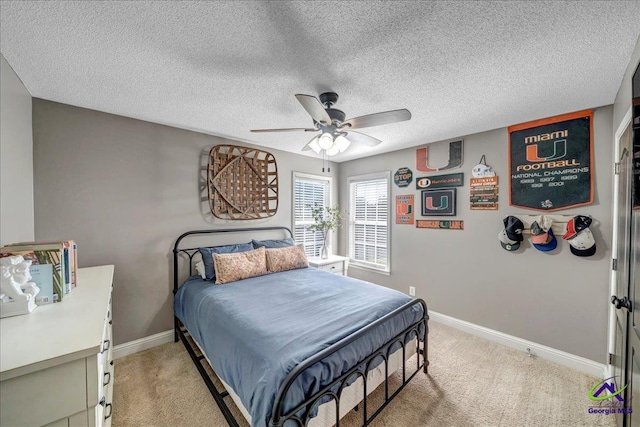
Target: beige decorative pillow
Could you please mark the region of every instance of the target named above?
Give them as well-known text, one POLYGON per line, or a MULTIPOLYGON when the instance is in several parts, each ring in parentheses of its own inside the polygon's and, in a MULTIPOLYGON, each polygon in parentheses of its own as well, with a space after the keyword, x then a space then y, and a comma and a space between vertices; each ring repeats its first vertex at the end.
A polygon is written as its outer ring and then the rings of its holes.
POLYGON ((215 253, 212 254, 214 262, 216 280, 215 284, 222 284, 238 280, 256 276, 263 275, 268 273, 265 260, 265 248, 262 247, 257 249, 238 253, 219 254, 215 253))
POLYGON ((294 269, 307 268, 309 265, 304 249, 303 245, 292 246, 280 248, 266 249, 266 262, 268 271, 271 273, 290 270, 294 269))

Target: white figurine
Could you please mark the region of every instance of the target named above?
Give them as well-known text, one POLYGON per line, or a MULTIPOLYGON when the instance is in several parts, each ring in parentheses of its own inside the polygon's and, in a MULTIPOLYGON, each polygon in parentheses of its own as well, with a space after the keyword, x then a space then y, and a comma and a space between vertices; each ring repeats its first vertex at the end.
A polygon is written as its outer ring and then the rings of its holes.
POLYGON ((35 297, 40 290, 35 283, 28 281, 32 278, 29 270, 32 260, 26 260, 21 256, 10 256, 8 257, 0 258, 0 264, 2 271, 2 275, 0 278, 0 317, 5 317, 14 315, 31 313, 36 306, 35 301, 35 297))

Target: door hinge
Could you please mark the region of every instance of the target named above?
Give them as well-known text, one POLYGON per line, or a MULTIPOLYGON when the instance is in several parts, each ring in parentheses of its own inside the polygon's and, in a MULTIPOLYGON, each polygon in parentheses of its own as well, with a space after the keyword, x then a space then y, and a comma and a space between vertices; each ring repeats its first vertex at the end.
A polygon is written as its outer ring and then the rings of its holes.
POLYGON ((609 365, 613 365, 613 354, 609 353, 608 356, 608 363, 609 365))
POLYGON ((617 161, 614 165, 614 171, 615 175, 619 175, 620 173, 620 163, 618 162, 617 161))
POLYGON ((613 271, 617 271, 618 267, 618 260, 614 258, 613 260, 612 258, 612 269, 613 271))

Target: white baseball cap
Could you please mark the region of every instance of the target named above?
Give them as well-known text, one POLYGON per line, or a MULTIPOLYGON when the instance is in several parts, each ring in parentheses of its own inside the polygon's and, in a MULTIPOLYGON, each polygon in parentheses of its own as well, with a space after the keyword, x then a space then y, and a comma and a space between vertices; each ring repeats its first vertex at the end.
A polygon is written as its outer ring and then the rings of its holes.
POLYGON ((596 243, 592 233, 589 228, 585 228, 585 229, 577 233, 575 237, 568 239, 570 245, 570 249, 573 254, 577 256, 584 257, 588 257, 594 255, 596 251, 596 243))

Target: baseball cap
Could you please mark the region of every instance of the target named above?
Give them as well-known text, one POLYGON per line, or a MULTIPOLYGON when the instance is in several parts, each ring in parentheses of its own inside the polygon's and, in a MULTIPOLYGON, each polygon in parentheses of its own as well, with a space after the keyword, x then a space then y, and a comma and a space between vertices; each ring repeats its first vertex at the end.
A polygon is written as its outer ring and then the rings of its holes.
POLYGON ((504 227, 505 232, 507 237, 511 240, 519 242, 523 241, 523 232, 525 227, 521 220, 514 216, 508 216, 503 219, 504 227))
POLYGON ((508 216, 503 219, 504 227, 498 235, 501 246, 508 251, 515 251, 520 247, 520 243, 523 239, 522 233, 524 229, 524 225, 521 220, 513 216, 508 216))
POLYGON ((583 230, 577 233, 575 237, 568 239, 570 245, 570 249, 573 254, 577 256, 584 257, 588 257, 594 255, 596 251, 596 243, 591 231, 588 227, 583 230))
POLYGON ((551 228, 553 221, 550 217, 542 215, 535 221, 531 225, 531 240, 533 244, 543 244, 547 243, 550 239, 548 233, 551 228))
POLYGON ((546 240, 540 243, 534 242, 534 237, 532 237, 532 242, 534 247, 539 250, 545 252, 553 251, 557 246, 557 241, 554 235, 551 226, 548 231, 539 236, 546 236, 546 240))
POLYGON ((574 238, 579 232, 588 228, 592 224, 592 219, 589 217, 581 215, 577 215, 572 218, 567 222, 566 231, 564 235, 563 234, 563 239, 568 240, 574 238))
POLYGON ((518 249, 520 245, 520 242, 511 239, 507 236, 506 231, 505 229, 502 229, 498 235, 499 240, 502 247, 504 249, 508 251, 514 251, 518 249))

